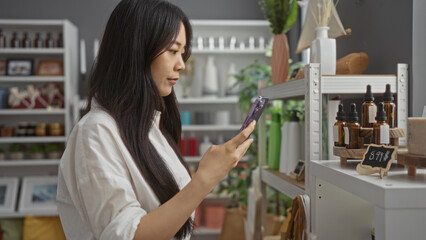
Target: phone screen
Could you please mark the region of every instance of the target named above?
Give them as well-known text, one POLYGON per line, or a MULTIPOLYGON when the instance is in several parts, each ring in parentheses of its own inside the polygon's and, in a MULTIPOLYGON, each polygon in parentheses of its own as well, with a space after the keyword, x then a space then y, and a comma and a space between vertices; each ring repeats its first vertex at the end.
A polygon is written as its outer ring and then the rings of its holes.
POLYGON ((258 96, 250 109, 248 114, 239 132, 240 132, 244 129, 254 120, 257 122, 266 106, 268 101, 269 101, 269 98, 260 96, 258 96))

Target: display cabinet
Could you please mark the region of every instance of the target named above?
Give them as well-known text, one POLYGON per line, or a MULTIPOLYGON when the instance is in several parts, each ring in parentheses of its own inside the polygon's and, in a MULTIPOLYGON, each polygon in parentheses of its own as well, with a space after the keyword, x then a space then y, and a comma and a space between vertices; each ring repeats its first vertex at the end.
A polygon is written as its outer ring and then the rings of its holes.
MULTIPOLYGON (((68 20, 0 20, 0 28, 6 39, 6 44, 4 48, 0 48, 0 57, 6 70, 1 72, 0 81, 0 88, 7 89, 14 87, 25 90, 29 84, 40 88, 47 84, 57 85, 62 90, 60 103, 62 106, 55 106, 51 104, 46 107, 35 109, 36 108, 20 109, 4 108, 0 109, 0 126, 15 129, 15 135, 0 137, 0 147, 5 150, 5 159, 0 162, 0 176, 4 177, 13 176, 24 177, 38 175, 56 175, 60 157, 51 158, 46 156, 40 159, 31 159, 27 149, 22 160, 11 160, 10 146, 14 143, 22 144, 28 149, 37 144, 46 146, 52 143, 59 143, 64 145, 73 123, 73 103, 72 98, 75 94, 78 78, 77 58, 78 48, 78 28, 68 20), (44 136, 17 136, 18 125, 30 122, 51 124, 57 123, 63 126, 63 134, 48 134, 44 136), (31 39, 31 46, 26 47, 12 48, 11 41, 14 33, 18 33, 19 41, 23 41, 24 33, 31 39), (44 47, 36 48, 34 44, 36 33, 40 34, 44 44, 48 34, 53 38, 55 45, 51 48, 44 47), (19 66, 22 62, 24 70, 19 73, 19 66), (62 37, 62 43, 57 44, 60 33, 62 37), (29 61, 32 65, 24 65, 29 61), (50 64, 42 66, 42 62, 50 64)), ((53 215, 57 212, 32 212, 22 213, 0 214, 0 218, 9 217, 22 217, 27 214, 42 215, 53 215)))
MULTIPOLYGON (((373 94, 383 94, 386 84, 390 84, 392 93, 396 95, 398 113, 397 122, 399 128, 406 129, 408 113, 408 64, 398 64, 396 75, 341 75, 329 76, 321 75, 320 64, 313 64, 305 65, 305 78, 287 82, 273 86, 260 89, 258 94, 274 100, 305 99, 305 181, 299 183, 285 174, 265 168, 267 156, 266 147, 266 133, 264 117, 259 122, 259 166, 261 166, 261 187, 265 197, 265 189, 267 185, 292 198, 306 193, 310 198, 310 206, 307 206, 308 218, 308 228, 312 233, 311 237, 316 236, 320 239, 335 239, 337 235, 330 235, 330 232, 340 229, 344 223, 337 219, 334 225, 327 225, 330 219, 329 214, 337 212, 330 204, 328 208, 322 208, 319 201, 325 205, 324 195, 317 194, 322 180, 327 180, 331 184, 350 186, 357 178, 355 168, 345 171, 347 178, 337 178, 336 175, 340 172, 339 167, 329 165, 328 161, 322 159, 322 147, 323 141, 322 134, 323 96, 348 95, 358 95, 362 97, 368 84, 372 86, 373 94), (317 173, 316 169, 327 169, 327 179, 320 179, 326 175, 317 173)), ((370 190, 371 198, 384 198, 383 201, 388 201, 389 196, 370 190)), ((345 203, 341 202, 352 214, 356 209, 351 202, 345 203)), ((389 231, 390 225, 381 225, 376 227, 381 233, 389 231)), ((266 211, 265 199, 263 199, 262 223, 264 222, 266 211)), ((366 214, 363 218, 365 222, 372 222, 372 214, 366 214)), ((399 138, 400 147, 406 145, 406 138, 399 138)), ((348 235, 338 235, 338 238, 350 239, 348 235)), ((356 228, 360 229, 362 224, 368 224, 359 222, 361 225, 352 225, 356 228)), ((383 212, 376 211, 376 213, 384 217, 383 212)), ((370 224, 370 230, 375 226, 370 224)), ((371 180, 369 184, 374 184, 371 180)))

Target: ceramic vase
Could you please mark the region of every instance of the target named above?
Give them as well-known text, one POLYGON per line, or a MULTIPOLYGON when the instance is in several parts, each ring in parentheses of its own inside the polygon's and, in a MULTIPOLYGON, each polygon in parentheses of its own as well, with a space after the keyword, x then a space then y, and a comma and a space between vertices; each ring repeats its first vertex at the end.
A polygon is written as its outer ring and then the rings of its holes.
POLYGON ((208 56, 207 59, 205 67, 203 82, 203 95, 208 96, 218 96, 218 92, 219 88, 218 83, 218 72, 214 62, 214 57, 212 56, 208 56))
POLYGON ((335 39, 328 38, 328 33, 329 27, 316 27, 316 39, 313 40, 311 47, 311 54, 310 63, 320 63, 321 69, 321 75, 336 75, 336 43, 335 39))
POLYGON ((272 82, 274 85, 288 81, 287 80, 289 69, 289 49, 288 42, 287 38, 285 34, 278 34, 274 36, 272 53, 271 60, 270 59, 272 74, 272 82))

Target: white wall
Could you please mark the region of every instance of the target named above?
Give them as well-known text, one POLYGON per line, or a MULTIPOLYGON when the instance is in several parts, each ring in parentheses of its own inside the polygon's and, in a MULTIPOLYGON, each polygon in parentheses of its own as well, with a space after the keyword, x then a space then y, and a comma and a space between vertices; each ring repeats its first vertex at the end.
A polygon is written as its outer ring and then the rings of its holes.
POLYGON ((412 87, 412 116, 421 116, 424 106, 426 106, 426 66, 425 68, 426 60, 426 0, 413 0, 413 37, 412 50, 413 52, 412 69, 411 68, 413 82, 412 87))

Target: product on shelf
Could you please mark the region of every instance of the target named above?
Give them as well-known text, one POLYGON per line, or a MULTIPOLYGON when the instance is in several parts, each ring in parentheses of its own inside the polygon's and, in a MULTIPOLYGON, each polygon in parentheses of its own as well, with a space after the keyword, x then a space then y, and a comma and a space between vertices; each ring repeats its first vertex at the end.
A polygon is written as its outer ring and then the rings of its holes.
POLYGON ((12 38, 10 42, 10 47, 13 48, 19 48, 20 46, 20 42, 19 40, 16 32, 13 32, 12 34, 12 38))
POLYGON ((24 48, 31 48, 31 39, 29 37, 27 32, 24 32, 22 41, 21 46, 24 48))
POLYGON ((358 122, 358 114, 356 110, 356 104, 352 103, 350 107, 350 111, 347 116, 347 121, 344 134, 345 134, 345 140, 346 148, 353 149, 358 149, 361 147, 361 143, 359 139, 360 131, 360 125, 358 122))
POLYGON ((40 35, 41 34, 37 32, 35 35, 33 47, 34 45, 34 48, 43 48, 44 46, 43 40, 41 39, 40 35))
POLYGON ((394 98, 391 92, 391 88, 390 84, 387 84, 386 86, 386 90, 383 96, 384 105, 384 109, 386 113, 387 120, 386 121, 390 128, 395 128, 396 126, 395 115, 396 111, 396 107, 395 103, 393 103, 394 98))
POLYGON ((364 97, 364 102, 362 105, 362 112, 361 127, 373 127, 376 122, 375 118, 377 111, 377 107, 375 103, 374 102, 374 98, 371 89, 371 85, 367 85, 367 89, 366 93, 364 97))
POLYGON ((62 136, 64 133, 62 124, 58 123, 52 123, 48 124, 48 131, 50 136, 62 136))
POLYGON ((10 159, 13 160, 20 160, 24 159, 24 153, 26 149, 25 145, 24 144, 16 143, 12 143, 11 145, 10 143, 8 150, 10 155, 10 159))
POLYGON ((272 113, 272 118, 269 132, 269 136, 268 157, 268 167, 273 170, 279 170, 280 158, 281 136, 280 115, 279 113, 272 113))
POLYGON ((47 36, 45 40, 45 47, 48 48, 52 48, 56 47, 54 45, 54 41, 52 37, 50 31, 49 33, 48 31, 47 36))
POLYGON ((300 159, 300 139, 301 131, 299 123, 299 119, 297 116, 298 111, 293 109, 293 113, 291 117, 290 121, 284 123, 282 127, 281 142, 280 156, 279 167, 280 172, 290 175, 289 174, 294 171, 297 164, 300 159))
POLYGON ((219 91, 218 78, 218 71, 216 66, 214 62, 214 56, 208 56, 206 62, 204 75, 203 82, 202 87, 203 85, 203 95, 212 96, 218 96, 219 91))
POLYGON ((188 156, 198 156, 199 151, 198 150, 198 140, 195 136, 191 136, 188 140, 188 156))
POLYGON ((5 48, 6 46, 6 38, 3 33, 2 29, 0 29, 0 48, 5 48))
POLYGON ((64 46, 63 39, 63 34, 61 33, 59 33, 56 46, 58 48, 62 48, 64 46))
POLYGON ((375 118, 377 122, 374 124, 373 137, 373 142, 374 144, 383 145, 389 145, 390 141, 389 130, 389 126, 386 122, 387 119, 385 110, 384 109, 384 105, 382 101, 378 106, 378 110, 376 118, 375 118))
POLYGON ((345 141, 344 128, 346 125, 346 120, 345 113, 343 109, 343 104, 339 104, 336 118, 337 122, 334 124, 333 129, 334 144, 335 146, 344 147, 345 145, 345 141))
POLYGON ((411 117, 409 118, 408 119, 408 125, 407 130, 408 134, 408 141, 407 145, 409 154, 413 154, 425 157, 426 155, 426 118, 415 117, 411 117))
POLYGON ((46 123, 38 123, 37 125, 36 123, 35 134, 37 136, 46 136, 47 134, 47 127, 46 123))
POLYGON ((208 135, 205 135, 203 141, 199 146, 199 156, 203 156, 205 154, 212 144, 208 135))

